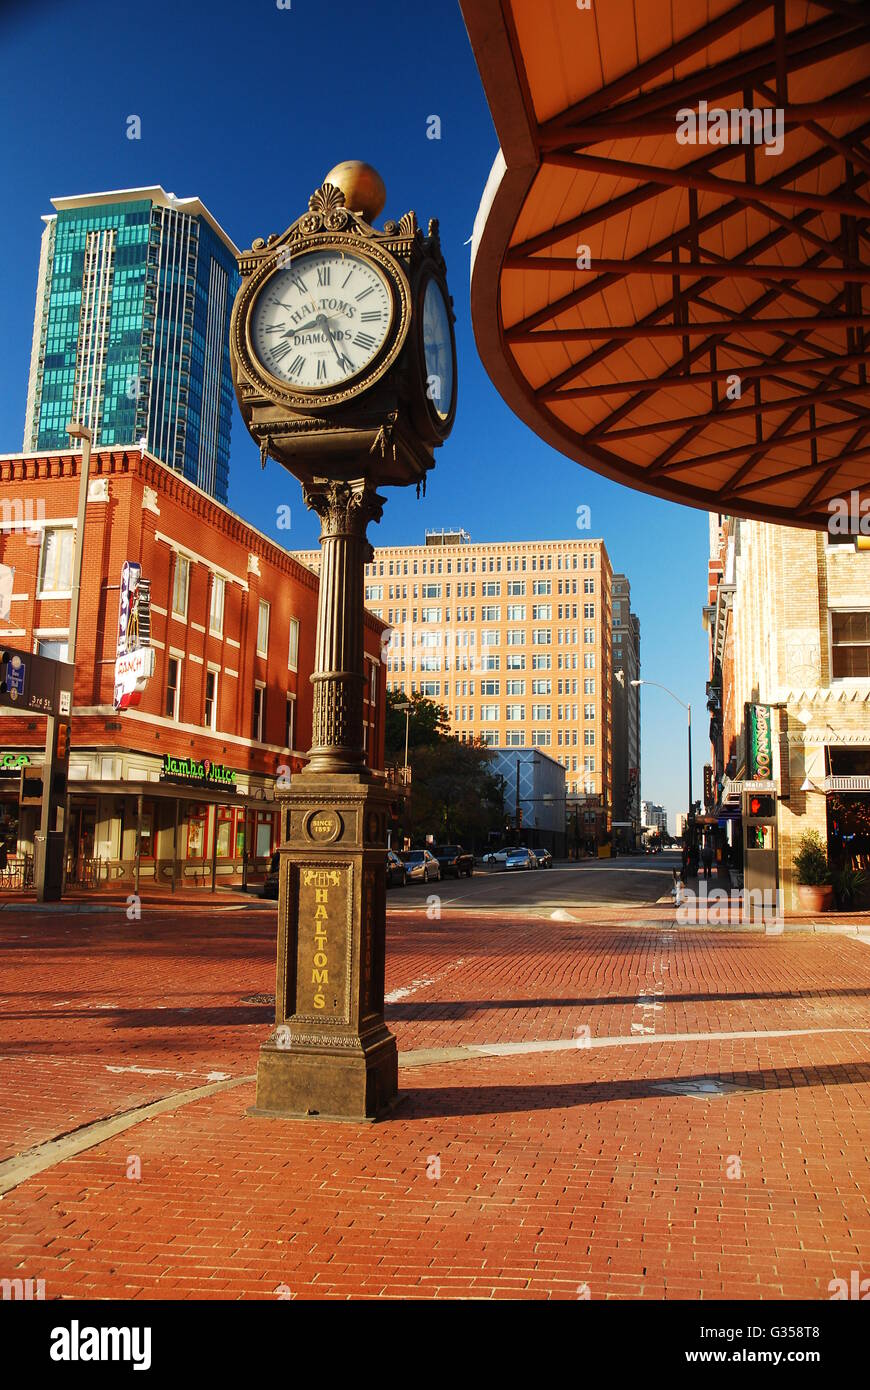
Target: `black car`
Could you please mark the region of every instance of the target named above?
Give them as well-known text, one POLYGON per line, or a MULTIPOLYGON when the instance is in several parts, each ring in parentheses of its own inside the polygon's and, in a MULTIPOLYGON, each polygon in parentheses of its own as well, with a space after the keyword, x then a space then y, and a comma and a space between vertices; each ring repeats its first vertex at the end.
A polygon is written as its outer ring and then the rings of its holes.
POLYGON ((457 879, 462 875, 471 877, 473 873, 474 859, 472 854, 464 852, 460 845, 437 846, 433 851, 434 856, 438 861, 442 877, 453 876, 457 879))
POLYGON ((533 852, 538 862, 538 868, 544 869, 548 868, 552 868, 553 862, 552 854, 545 848, 535 848, 533 852))
POLYGON ((264 898, 278 899, 279 895, 279 870, 280 856, 277 851, 272 855, 269 871, 264 881, 261 896, 264 898))
POLYGON ((404 863, 393 850, 389 849, 386 852, 386 886, 406 886, 406 871, 404 863))

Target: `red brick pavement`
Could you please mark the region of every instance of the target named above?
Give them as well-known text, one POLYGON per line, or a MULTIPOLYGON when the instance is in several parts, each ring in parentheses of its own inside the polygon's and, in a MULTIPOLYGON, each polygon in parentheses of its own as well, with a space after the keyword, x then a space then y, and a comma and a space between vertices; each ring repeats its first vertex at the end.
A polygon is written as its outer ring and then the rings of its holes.
MULTIPOLYGON (((585 1283, 593 1297, 826 1297, 830 1279, 868 1270, 868 1104, 870 1088, 870 949, 850 937, 748 935, 608 926, 395 914, 389 920, 388 1017, 402 1048, 569 1039, 586 1027, 591 1039, 628 1038, 635 1042, 426 1065, 399 1073, 406 1099, 393 1120, 371 1127, 252 1120, 244 1114, 254 1089, 246 1085, 166 1113, 20 1184, 0 1204, 0 1276, 46 1278, 47 1296, 144 1297, 575 1297, 585 1283), (839 1028, 781 1038, 665 1040, 664 1034, 839 1028), (696 1086, 718 1076, 740 1088, 721 1095, 671 1093, 675 1078, 696 1086), (125 1177, 130 1153, 142 1159, 141 1182, 125 1177)), ((0 1131, 7 1154, 91 1120, 203 1083, 210 1074, 250 1075, 271 1011, 242 999, 273 989, 274 918, 261 912, 218 914, 191 908, 180 921, 146 914, 138 924, 97 916, 0 922, 0 1131), (163 1070, 157 1075, 106 1069, 130 1065, 163 1070)))

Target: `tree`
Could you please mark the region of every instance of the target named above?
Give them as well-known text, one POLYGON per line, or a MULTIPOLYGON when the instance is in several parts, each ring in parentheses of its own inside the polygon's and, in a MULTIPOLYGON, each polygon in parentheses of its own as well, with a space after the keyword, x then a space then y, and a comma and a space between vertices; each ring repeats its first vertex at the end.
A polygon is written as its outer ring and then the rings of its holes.
POLYGON ((410 750, 435 745, 450 739, 449 714, 447 708, 417 693, 405 697, 401 691, 388 691, 385 714, 385 761, 390 762, 404 762, 406 714, 395 707, 409 702, 411 708, 408 714, 408 745, 410 750))
POLYGON ((410 833, 419 842, 432 833, 437 843, 461 843, 469 848, 486 838, 487 831, 503 825, 505 780, 491 771, 491 753, 481 744, 462 743, 454 737, 446 737, 435 743, 415 749, 413 761, 413 786, 410 811, 410 833))

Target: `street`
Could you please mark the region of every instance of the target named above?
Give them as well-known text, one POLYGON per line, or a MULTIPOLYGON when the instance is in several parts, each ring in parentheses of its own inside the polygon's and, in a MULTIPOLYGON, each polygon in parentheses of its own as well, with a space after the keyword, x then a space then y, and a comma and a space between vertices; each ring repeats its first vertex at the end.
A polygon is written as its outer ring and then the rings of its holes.
POLYGON ((427 885, 416 882, 389 891, 388 908, 426 908, 429 898, 438 897, 442 911, 494 911, 521 914, 548 915, 554 911, 567 912, 580 905, 653 904, 672 889, 672 869, 679 867, 680 856, 673 854, 623 856, 613 860, 587 860, 569 864, 559 863, 545 871, 508 871, 476 865, 473 878, 445 878, 427 885))

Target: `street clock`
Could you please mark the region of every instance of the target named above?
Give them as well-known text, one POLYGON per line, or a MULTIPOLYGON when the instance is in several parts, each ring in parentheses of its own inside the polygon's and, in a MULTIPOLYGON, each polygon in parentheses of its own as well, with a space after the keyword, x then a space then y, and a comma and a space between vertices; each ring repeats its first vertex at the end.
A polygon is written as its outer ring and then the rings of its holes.
POLYGON ((308 210, 282 234, 256 239, 240 259, 242 285, 233 309, 230 334, 233 377, 241 413, 265 460, 271 455, 305 483, 314 477, 346 478, 359 475, 361 457, 366 459, 365 474, 375 486, 420 483, 433 465, 433 450, 449 436, 456 410, 456 362, 454 316, 436 220, 430 222, 425 236, 412 211, 376 230, 367 219, 376 215, 382 203, 380 179, 367 165, 340 166, 310 198, 308 210))

